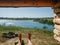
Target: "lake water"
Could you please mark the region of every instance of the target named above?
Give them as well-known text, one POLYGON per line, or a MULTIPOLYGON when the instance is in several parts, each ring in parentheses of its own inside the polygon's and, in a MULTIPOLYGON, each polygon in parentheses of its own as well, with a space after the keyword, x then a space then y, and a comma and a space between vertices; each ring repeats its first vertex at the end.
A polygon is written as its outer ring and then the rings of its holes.
POLYGON ((52 25, 44 24, 37 22, 32 21, 34 20, 10 20, 0 19, 0 24, 3 25, 7 26, 11 25, 23 27, 28 28, 42 28, 51 30, 55 27, 52 25))

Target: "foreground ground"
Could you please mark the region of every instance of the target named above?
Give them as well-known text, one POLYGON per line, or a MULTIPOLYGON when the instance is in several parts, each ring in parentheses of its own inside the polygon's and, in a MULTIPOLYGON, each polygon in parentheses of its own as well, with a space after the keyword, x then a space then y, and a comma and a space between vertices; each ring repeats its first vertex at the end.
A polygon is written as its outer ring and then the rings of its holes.
POLYGON ((54 41, 53 34, 53 30, 47 30, 34 28, 30 29, 31 28, 25 28, 12 26, 0 26, 0 44, 3 45, 14 45, 14 42, 18 41, 18 36, 17 38, 9 39, 5 39, 1 37, 3 32, 14 32, 20 34, 18 33, 22 33, 23 37, 24 40, 27 45, 27 38, 29 31, 32 35, 31 39, 32 38, 31 40, 33 44, 34 45, 60 45, 60 43, 55 40, 54 41))

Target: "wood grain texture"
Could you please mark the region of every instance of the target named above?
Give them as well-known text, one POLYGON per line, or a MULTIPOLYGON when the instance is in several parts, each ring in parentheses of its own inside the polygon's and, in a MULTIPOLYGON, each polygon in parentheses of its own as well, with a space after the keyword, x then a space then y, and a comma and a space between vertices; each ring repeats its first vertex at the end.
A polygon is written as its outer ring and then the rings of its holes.
POLYGON ((0 0, 0 7, 51 7, 52 5, 52 0, 0 0))

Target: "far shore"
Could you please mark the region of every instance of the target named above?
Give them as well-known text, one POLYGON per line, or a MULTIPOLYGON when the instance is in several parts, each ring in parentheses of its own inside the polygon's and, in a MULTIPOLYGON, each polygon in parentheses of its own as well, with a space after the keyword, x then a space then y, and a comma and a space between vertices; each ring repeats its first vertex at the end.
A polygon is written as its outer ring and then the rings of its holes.
POLYGON ((49 17, 41 18, 8 18, 0 17, 0 19, 6 20, 4 19, 9 20, 31 20, 41 23, 50 25, 54 25, 53 22, 53 17, 49 17))

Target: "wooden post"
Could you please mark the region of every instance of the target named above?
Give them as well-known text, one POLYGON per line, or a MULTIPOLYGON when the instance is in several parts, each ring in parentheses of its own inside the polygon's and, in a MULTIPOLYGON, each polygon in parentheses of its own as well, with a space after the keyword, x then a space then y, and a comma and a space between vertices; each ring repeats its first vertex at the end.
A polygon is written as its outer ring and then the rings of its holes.
POLYGON ((58 3, 55 3, 54 7, 53 7, 55 15, 54 13, 54 21, 53 19, 55 29, 54 29, 53 33, 54 31, 54 39, 60 42, 60 2, 56 2, 58 3))

